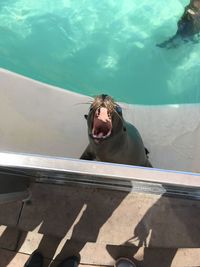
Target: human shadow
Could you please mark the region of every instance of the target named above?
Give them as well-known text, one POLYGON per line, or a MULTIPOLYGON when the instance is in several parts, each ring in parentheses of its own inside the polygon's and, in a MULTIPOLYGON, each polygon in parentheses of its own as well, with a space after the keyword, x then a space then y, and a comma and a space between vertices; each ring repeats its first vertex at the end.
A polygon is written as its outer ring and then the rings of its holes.
POLYGON ((199 201, 173 197, 163 194, 158 201, 156 201, 152 207, 146 212, 142 218, 134 228, 132 237, 118 247, 109 245, 107 246, 107 250, 114 259, 125 256, 132 259, 138 253, 139 249, 143 248, 143 260, 139 261, 135 260, 138 266, 146 267, 155 266, 170 267, 178 249, 179 248, 196 248, 200 247, 200 238, 199 234, 200 228, 199 222, 200 216, 200 205, 199 201))
POLYGON ((40 184, 34 184, 32 191, 32 199, 31 203, 25 203, 20 219, 19 226, 24 232, 21 237, 18 246, 18 252, 27 238, 27 232, 32 231, 37 228, 39 228, 38 233, 42 234, 42 238, 39 242, 39 247, 35 243, 35 248, 42 252, 45 258, 54 259, 58 262, 68 256, 75 255, 79 256, 80 252, 88 242, 96 242, 101 228, 124 199, 127 196, 128 192, 116 191, 112 191, 104 189, 99 189, 84 187, 63 186, 40 184))

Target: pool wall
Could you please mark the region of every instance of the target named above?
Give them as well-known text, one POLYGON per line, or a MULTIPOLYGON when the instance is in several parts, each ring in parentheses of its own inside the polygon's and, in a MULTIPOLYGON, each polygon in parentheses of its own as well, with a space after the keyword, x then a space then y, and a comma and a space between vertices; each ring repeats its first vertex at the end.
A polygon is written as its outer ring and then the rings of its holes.
MULTIPOLYGON (((86 122, 83 115, 87 113, 91 101, 90 97, 75 93, 45 84, 0 68, 0 123, 1 127, 0 134, 0 151, 7 151, 74 158, 79 158, 87 144, 87 133, 86 122)), ((186 104, 157 106, 128 105, 130 104, 120 103, 123 108, 124 117, 138 128, 142 136, 145 145, 150 152, 150 159, 154 167, 159 168, 184 171, 196 172, 200 172, 200 146, 199 142, 200 132, 200 104, 186 104)))

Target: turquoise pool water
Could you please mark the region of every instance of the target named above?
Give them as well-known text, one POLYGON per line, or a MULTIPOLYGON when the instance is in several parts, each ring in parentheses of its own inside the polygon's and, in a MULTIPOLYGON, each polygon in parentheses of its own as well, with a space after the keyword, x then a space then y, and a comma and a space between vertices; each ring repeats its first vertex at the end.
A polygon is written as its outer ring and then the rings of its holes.
POLYGON ((0 66, 38 80, 74 91, 92 96, 104 92, 112 95, 119 101, 141 104, 166 104, 189 103, 200 103, 200 44, 187 43, 176 49, 167 50, 156 47, 156 43, 162 42, 172 36, 176 31, 177 22, 189 0, 139 0, 58 0, 54 1, 44 0, 0 0, 0 66))

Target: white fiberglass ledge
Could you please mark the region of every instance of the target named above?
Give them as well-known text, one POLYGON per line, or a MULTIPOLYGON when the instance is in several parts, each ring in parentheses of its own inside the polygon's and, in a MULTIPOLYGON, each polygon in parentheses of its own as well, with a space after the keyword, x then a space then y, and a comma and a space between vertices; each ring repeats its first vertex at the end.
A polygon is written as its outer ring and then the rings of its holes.
POLYGON ((81 177, 87 177, 95 180, 96 178, 101 179, 101 178, 105 181, 111 179, 129 182, 133 181, 140 182, 153 183, 178 187, 187 187, 196 189, 200 188, 200 174, 194 173, 181 172, 170 170, 165 170, 153 168, 148 168, 126 165, 108 163, 82 160, 38 155, 27 154, 9 153, 5 152, 0 154, 0 170, 10 169, 25 171, 31 170, 31 174, 33 177, 44 172, 51 174, 50 177, 58 177, 65 180, 68 176, 77 180, 81 177), (58 174, 64 174, 63 176, 58 174))

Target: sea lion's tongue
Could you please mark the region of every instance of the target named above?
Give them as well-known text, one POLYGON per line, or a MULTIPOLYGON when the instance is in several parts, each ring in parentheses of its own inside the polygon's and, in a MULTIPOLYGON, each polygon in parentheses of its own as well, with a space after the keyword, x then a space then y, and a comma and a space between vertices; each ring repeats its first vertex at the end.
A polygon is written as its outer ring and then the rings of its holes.
POLYGON ((105 137, 109 134, 111 133, 112 126, 112 122, 110 117, 108 115, 108 110, 106 108, 102 107, 95 112, 95 114, 93 124, 93 128, 92 133, 95 138, 101 138, 105 137))
POLYGON ((97 134, 97 136, 98 138, 102 138, 104 134, 102 133, 104 132, 101 132, 97 134))

